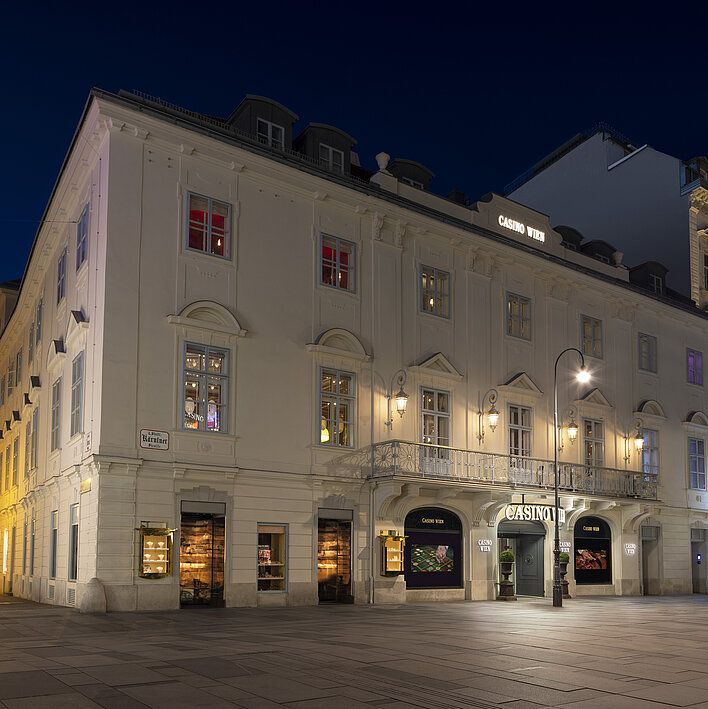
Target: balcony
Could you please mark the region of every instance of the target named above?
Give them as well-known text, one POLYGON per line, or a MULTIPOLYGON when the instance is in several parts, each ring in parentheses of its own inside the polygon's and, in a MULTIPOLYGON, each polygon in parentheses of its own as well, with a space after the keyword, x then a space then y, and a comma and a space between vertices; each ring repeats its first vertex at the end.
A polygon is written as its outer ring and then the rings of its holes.
POLYGON ((699 157, 682 163, 681 168, 681 189, 680 194, 683 196, 693 191, 698 188, 708 189, 708 160, 704 157, 699 157))
MULTIPOLYGON (((522 492, 554 490, 553 461, 488 453, 395 440, 372 445, 371 477, 377 479, 394 476, 472 484, 489 488, 522 492)), ((657 500, 657 475, 647 473, 559 462, 559 488, 562 493, 648 500, 657 500)))

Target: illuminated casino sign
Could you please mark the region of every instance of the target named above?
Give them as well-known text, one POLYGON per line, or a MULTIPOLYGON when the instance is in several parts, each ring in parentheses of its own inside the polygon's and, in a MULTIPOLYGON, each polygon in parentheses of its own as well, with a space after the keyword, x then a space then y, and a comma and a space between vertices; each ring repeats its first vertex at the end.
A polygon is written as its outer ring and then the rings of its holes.
POLYGON ((532 227, 528 226, 521 222, 509 218, 503 215, 499 215, 498 220, 499 225, 509 230, 529 237, 530 238, 541 242, 545 242, 545 232, 539 230, 532 227))
MULTIPOLYGON (((514 521, 540 521, 555 522, 555 507, 546 505, 522 504, 524 505, 514 504, 506 505, 505 512, 505 516, 507 520, 514 521)), ((565 523, 565 510, 559 507, 559 524, 565 523)))

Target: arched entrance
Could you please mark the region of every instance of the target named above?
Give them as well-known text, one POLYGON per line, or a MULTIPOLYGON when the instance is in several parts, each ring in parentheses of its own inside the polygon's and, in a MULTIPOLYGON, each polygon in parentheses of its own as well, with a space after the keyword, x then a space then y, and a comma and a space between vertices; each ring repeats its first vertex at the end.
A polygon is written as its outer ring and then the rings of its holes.
POLYGON ((611 532, 608 523, 598 517, 582 517, 575 523, 574 534, 575 579, 577 585, 612 584, 612 557, 611 532))
POLYGON ((544 596, 544 543, 546 531, 544 525, 537 521, 525 521, 503 520, 498 526, 499 550, 508 548, 515 554, 515 569, 514 573, 515 591, 516 595, 539 596, 544 596))
POLYGON ((404 550, 404 570, 407 589, 428 588, 462 588, 462 526, 459 518, 452 512, 438 508, 421 508, 410 512, 405 518, 405 533, 407 538, 404 550))

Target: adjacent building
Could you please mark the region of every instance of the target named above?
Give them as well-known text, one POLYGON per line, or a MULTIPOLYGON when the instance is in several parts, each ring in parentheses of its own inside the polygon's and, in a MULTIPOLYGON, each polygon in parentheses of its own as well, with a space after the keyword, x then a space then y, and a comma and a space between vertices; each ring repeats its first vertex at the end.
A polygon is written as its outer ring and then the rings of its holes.
POLYGON ((103 593, 109 610, 158 609, 197 605, 249 606, 491 599, 497 595, 499 550, 515 550, 517 594, 550 595, 552 570, 554 452, 558 454, 561 496, 561 546, 573 558, 568 575, 572 595, 706 592, 706 568, 698 564, 708 523, 704 460, 708 421, 702 356, 708 346, 708 317, 688 301, 636 285, 618 259, 606 261, 572 248, 573 234, 552 228, 548 216, 493 193, 470 205, 460 192, 443 199, 429 190, 433 172, 412 160, 377 154, 378 171, 361 168, 352 136, 337 127, 312 122, 294 136, 297 115, 271 99, 248 95, 227 120, 201 115, 143 95, 93 90, 39 228, 14 310, 0 337, 0 522, 3 591, 44 602, 85 607, 103 593), (554 365, 558 359, 559 429, 554 437, 554 365), (575 382, 582 354, 593 379, 588 385, 575 382))

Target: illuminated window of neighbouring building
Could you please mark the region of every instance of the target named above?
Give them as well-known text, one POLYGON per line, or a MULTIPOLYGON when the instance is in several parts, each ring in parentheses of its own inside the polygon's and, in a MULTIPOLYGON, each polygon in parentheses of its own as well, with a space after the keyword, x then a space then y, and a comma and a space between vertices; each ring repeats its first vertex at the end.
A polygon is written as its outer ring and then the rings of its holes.
POLYGON ((523 339, 531 340, 531 300, 522 296, 511 293, 507 293, 507 334, 523 339))
POLYGON ((320 284, 343 290, 352 292, 356 291, 355 280, 355 245, 351 242, 328 235, 322 234, 320 252, 320 284))
POLYGON ((321 416, 320 421, 319 444, 330 446, 353 447, 354 443, 355 391, 355 377, 353 373, 327 368, 320 368, 320 406, 321 416))
POLYGON ((587 355, 599 358, 603 358, 602 329, 602 321, 588 316, 582 316, 581 320, 582 338, 582 352, 587 355))
POLYGON ((420 270, 420 307, 421 311, 447 318, 450 316, 450 273, 429 266, 421 265, 420 270))
POLYGON ((184 353, 184 393, 183 428, 216 432, 227 432, 228 372, 228 350, 192 343, 186 343, 184 353))
POLYGON ((703 439, 690 437, 688 441, 689 467, 690 475, 690 485, 691 489, 706 490, 705 459, 705 444, 703 439))
POLYGON ((690 383, 702 386, 703 382, 702 359, 702 352, 690 349, 687 349, 687 382, 690 383))
POLYGON ((228 259, 230 255, 230 221, 231 207, 227 204, 204 196, 188 193, 187 226, 187 248, 228 259))

